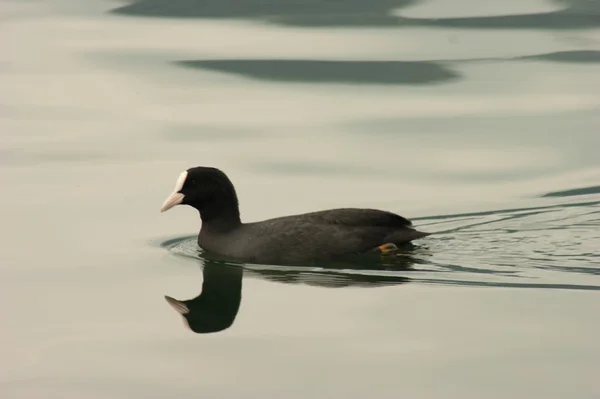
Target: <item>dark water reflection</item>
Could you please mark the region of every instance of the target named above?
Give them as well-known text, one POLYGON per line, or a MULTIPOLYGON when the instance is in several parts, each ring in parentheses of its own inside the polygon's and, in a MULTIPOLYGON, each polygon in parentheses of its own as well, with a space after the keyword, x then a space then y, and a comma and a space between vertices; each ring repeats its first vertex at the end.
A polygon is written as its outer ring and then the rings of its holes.
POLYGON ((563 51, 520 57, 514 59, 531 60, 529 59, 536 60, 569 63, 600 63, 600 51, 588 50, 589 51, 579 50, 574 50, 572 51, 563 51))
POLYGON ((138 0, 128 5, 116 8, 113 12, 121 14, 157 17, 202 18, 236 18, 266 20, 274 20, 281 23, 300 23, 305 20, 321 25, 320 21, 324 20, 334 23, 340 19, 358 20, 383 23, 389 19, 388 12, 392 9, 417 3, 417 0, 378 0, 366 1, 360 0, 338 1, 308 0, 276 1, 213 0, 206 1, 188 0, 138 0))
POLYGON ((556 11, 525 14, 490 16, 446 18, 414 18, 391 15, 392 11, 418 3, 416 0, 330 1, 317 0, 273 1, 214 0, 210 1, 182 0, 139 0, 127 5, 117 8, 112 11, 119 14, 153 17, 200 18, 235 18, 260 20, 285 25, 322 27, 333 26, 383 26, 406 27, 439 27, 485 29, 544 29, 559 30, 595 28, 600 26, 600 3, 583 0, 559 0, 554 2, 565 7, 556 11))
POLYGON ((541 61, 563 63, 592 64, 600 62, 600 51, 588 50, 572 50, 513 57, 476 58, 470 59, 406 61, 342 61, 320 60, 258 59, 191 60, 176 61, 175 63, 184 67, 239 75, 255 79, 293 83, 338 83, 400 85, 419 85, 452 82, 462 79, 462 74, 449 66, 478 62, 541 61))
POLYGON ((600 186, 588 186, 590 187, 572 188, 574 189, 556 191, 547 193, 541 196, 544 197, 565 197, 578 196, 594 194, 600 194, 600 186))
POLYGON ((363 83, 393 85, 397 84, 410 85, 417 85, 447 81, 459 78, 459 74, 435 62, 421 61, 337 61, 315 60, 201 60, 193 61, 180 61, 179 64, 188 67, 236 74, 264 80, 311 83, 363 83))

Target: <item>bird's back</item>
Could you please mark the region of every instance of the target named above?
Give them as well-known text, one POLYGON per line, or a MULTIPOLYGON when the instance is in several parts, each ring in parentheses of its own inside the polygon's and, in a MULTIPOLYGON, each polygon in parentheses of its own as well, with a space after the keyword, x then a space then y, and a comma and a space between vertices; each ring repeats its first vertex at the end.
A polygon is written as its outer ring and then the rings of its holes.
POLYGON ((273 223, 277 222, 292 223, 309 223, 323 225, 362 226, 395 227, 403 227, 412 226, 412 222, 401 216, 391 212, 374 209, 362 208, 339 208, 281 217, 266 220, 259 223, 273 223))

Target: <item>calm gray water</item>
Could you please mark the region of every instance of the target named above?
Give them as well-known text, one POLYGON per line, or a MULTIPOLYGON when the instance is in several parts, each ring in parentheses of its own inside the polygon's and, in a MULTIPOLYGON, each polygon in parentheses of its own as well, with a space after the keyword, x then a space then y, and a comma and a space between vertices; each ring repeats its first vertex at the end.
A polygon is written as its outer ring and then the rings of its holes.
POLYGON ((5 0, 0 3, 0 163, 1 263, 0 398, 596 398, 600 397, 600 299, 600 2, 587 0, 451 1, 362 0, 244 1, 143 0, 139 1, 5 0), (358 206, 391 210, 412 219, 419 228, 436 233, 403 252, 395 265, 288 268, 269 265, 229 265, 200 257, 193 238, 200 227, 196 212, 182 206, 162 215, 158 210, 182 170, 195 165, 215 165, 228 173, 237 186, 244 221, 335 207, 358 206), (163 296, 190 299, 207 292, 199 319, 218 332, 198 335, 187 329, 163 296))

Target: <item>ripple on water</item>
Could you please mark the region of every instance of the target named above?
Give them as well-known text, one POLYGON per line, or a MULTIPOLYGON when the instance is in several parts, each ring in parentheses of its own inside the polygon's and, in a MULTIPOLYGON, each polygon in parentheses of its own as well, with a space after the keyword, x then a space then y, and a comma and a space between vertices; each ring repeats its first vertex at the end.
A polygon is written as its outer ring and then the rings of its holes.
MULTIPOLYGON (((267 265, 242 265, 251 276, 286 283, 298 283, 331 287, 392 285, 413 282, 444 285, 519 287, 524 288, 551 288, 593 290, 600 290, 600 256, 597 249, 600 242, 600 201, 583 202, 524 209, 491 211, 473 214, 443 215, 414 219, 417 225, 426 227, 437 234, 414 243, 414 248, 406 249, 394 264, 324 264, 317 267, 294 267, 267 265)), ((168 240, 162 244, 174 254, 199 259, 203 257, 196 244, 196 236, 168 240)))

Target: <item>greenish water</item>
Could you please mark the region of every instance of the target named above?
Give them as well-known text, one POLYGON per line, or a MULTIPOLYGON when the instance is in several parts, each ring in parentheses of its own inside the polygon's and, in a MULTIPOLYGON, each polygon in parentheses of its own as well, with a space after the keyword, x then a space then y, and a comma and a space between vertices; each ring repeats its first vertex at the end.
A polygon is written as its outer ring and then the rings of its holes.
POLYGON ((600 260, 600 79, 600 5, 586 0, 483 2, 469 1, 236 1, 148 0, 133 2, 52 0, 0 2, 0 98, 1 266, 0 398, 161 398, 180 397, 257 398, 398 398, 599 398, 600 260), (292 268, 269 265, 230 265, 202 257, 193 241, 200 224, 195 211, 181 207, 162 215, 158 210, 182 169, 197 165, 219 166, 230 175, 238 191, 244 221, 335 207, 358 206, 389 209, 413 220, 420 229, 437 233, 406 249, 392 266, 369 263, 292 268), (193 334, 165 300, 164 294, 183 300, 201 295, 194 317, 214 334, 193 334))

